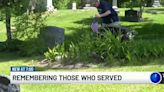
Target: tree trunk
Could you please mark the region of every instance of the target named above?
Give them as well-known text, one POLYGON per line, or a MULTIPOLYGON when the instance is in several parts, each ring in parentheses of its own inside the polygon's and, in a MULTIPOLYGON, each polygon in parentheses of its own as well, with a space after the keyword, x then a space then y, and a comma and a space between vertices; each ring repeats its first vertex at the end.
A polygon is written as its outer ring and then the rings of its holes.
POLYGON ((6 20, 6 24, 7 36, 7 40, 11 40, 12 39, 11 32, 11 12, 9 7, 7 7, 5 8, 6 20))
POLYGON ((144 0, 141 0, 140 3, 140 17, 141 19, 143 14, 144 8, 144 4, 145 4, 144 0))
POLYGON ((7 40, 9 40, 9 42, 12 38, 11 29, 11 14, 10 7, 6 7, 5 9, 6 19, 6 24, 7 36, 7 40))

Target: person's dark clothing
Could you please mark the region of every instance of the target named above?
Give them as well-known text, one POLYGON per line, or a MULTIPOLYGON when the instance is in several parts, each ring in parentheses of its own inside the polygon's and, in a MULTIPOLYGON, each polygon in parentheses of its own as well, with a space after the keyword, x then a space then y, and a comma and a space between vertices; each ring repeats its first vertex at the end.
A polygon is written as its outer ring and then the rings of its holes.
POLYGON ((98 12, 101 14, 104 13, 109 10, 111 11, 111 14, 107 15, 109 16, 103 17, 102 18, 102 22, 106 24, 109 24, 114 22, 119 21, 118 14, 117 13, 107 1, 100 1, 100 4, 98 8, 98 12))

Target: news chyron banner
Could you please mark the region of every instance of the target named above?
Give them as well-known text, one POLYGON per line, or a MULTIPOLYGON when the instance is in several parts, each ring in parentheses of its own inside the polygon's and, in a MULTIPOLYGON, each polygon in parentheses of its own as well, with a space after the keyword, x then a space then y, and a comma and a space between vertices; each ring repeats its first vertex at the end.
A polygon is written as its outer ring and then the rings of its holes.
POLYGON ((164 84, 164 72, 40 72, 36 71, 35 67, 19 66, 17 67, 11 67, 11 69, 10 80, 12 84, 164 84))

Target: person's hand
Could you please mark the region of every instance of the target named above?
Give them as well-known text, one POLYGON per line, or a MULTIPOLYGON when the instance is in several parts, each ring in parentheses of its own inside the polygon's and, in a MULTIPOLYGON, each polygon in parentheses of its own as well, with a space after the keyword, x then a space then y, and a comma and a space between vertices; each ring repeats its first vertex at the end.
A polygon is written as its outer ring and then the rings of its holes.
POLYGON ((96 14, 95 17, 97 18, 101 18, 101 15, 100 14, 96 14))

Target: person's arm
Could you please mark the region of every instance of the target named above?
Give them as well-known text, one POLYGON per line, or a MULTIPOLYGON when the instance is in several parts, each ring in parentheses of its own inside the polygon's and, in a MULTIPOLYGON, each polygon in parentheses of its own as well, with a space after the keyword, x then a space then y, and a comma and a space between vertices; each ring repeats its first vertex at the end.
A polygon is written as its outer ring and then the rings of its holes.
POLYGON ((108 10, 104 13, 99 15, 102 17, 105 17, 109 15, 110 13, 111 15, 111 11, 109 10, 108 10))
POLYGON ((105 11, 107 12, 100 14, 98 14, 95 16, 99 18, 109 16, 107 15, 111 14, 111 11, 109 10, 105 11))

